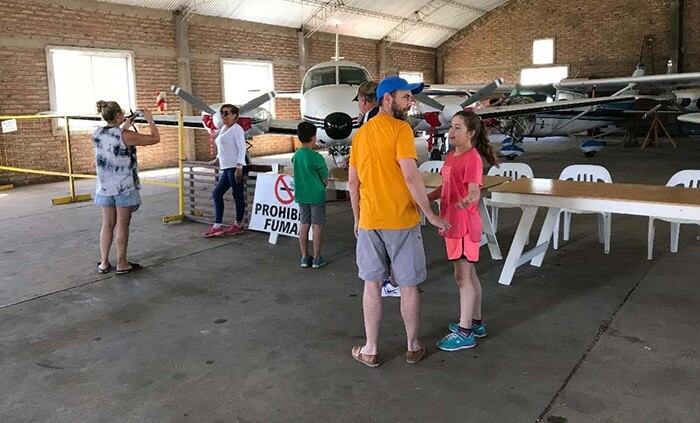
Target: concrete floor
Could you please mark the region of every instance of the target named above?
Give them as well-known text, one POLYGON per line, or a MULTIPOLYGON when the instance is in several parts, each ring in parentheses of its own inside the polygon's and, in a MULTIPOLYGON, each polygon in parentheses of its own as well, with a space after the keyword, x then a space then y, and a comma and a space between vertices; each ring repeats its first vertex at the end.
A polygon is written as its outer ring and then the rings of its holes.
MULTIPOLYGON (((231 238, 204 240, 199 235, 205 226, 191 223, 162 225, 159 217, 176 211, 176 195, 171 189, 147 187, 143 192, 144 205, 133 219, 130 258, 147 266, 144 271, 128 276, 97 275, 99 210, 89 203, 51 207, 48 198, 66 193, 66 184, 50 184, 0 192, 0 422, 535 422, 700 422, 700 287, 696 267, 700 254, 699 227, 682 226, 679 254, 668 253, 668 224, 658 223, 655 260, 646 261, 646 218, 613 215, 611 254, 605 256, 597 240, 595 216, 573 216, 572 239, 555 252, 550 250, 541 268, 521 267, 509 288, 496 283, 502 264, 489 258, 485 248, 477 268, 484 290, 483 307, 490 334, 474 350, 452 353, 438 352, 433 346, 458 312, 458 298, 441 241, 432 229, 423 230, 430 278, 423 286, 421 339, 430 346, 428 357, 416 367, 404 363, 405 342, 397 298, 385 298, 380 350, 382 366, 372 370, 351 360, 349 349, 363 340, 361 304, 362 285, 356 277, 354 241, 348 202, 329 204, 324 249, 330 264, 321 270, 299 269, 296 240, 283 237, 277 246, 269 245, 265 234, 249 233, 231 238)), ((700 140, 682 140, 678 152, 667 145, 642 151, 611 146, 594 159, 584 159, 572 143, 561 140, 525 144, 528 154, 522 157, 540 177, 557 177, 564 165, 585 162, 606 165, 615 181, 663 184, 676 170, 699 167, 700 140)), ((519 211, 503 210, 498 235, 505 256, 517 224, 519 211)), ((91 182, 81 182, 79 191, 89 193, 91 182)))

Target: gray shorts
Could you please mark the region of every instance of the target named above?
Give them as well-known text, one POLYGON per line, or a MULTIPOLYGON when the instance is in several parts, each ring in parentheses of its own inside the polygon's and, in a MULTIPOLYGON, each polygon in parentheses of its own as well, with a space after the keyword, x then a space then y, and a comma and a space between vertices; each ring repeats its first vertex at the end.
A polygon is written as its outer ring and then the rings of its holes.
POLYGON ((310 224, 321 225, 325 224, 325 203, 321 203, 319 204, 298 204, 299 210, 299 214, 300 218, 299 220, 301 224, 310 224))
POLYGON ((358 272, 359 277, 365 281, 381 281, 388 278, 392 270, 395 281, 400 286, 412 286, 421 283, 427 278, 426 263, 420 225, 411 228, 398 230, 359 230, 356 249, 358 272))

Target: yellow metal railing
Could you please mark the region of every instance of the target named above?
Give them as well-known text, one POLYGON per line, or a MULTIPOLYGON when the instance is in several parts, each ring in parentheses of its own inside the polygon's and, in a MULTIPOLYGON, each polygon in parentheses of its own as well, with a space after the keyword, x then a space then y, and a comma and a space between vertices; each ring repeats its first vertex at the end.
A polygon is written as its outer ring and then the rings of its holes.
MULTIPOLYGON (((0 121, 9 120, 54 119, 65 119, 64 131, 67 163, 67 172, 52 171, 0 165, 0 170, 12 172, 64 177, 68 178, 69 184, 70 196, 53 198, 51 202, 55 205, 91 200, 91 194, 76 194, 75 179, 95 179, 97 175, 77 173, 73 173, 73 158, 71 146, 70 120, 79 118, 78 116, 62 115, 0 115, 0 121)), ((184 121, 182 111, 177 111, 178 127, 178 174, 176 183, 147 180, 142 180, 143 184, 178 188, 178 214, 163 217, 163 222, 181 221, 184 217, 184 178, 183 174, 184 156, 184 121)))

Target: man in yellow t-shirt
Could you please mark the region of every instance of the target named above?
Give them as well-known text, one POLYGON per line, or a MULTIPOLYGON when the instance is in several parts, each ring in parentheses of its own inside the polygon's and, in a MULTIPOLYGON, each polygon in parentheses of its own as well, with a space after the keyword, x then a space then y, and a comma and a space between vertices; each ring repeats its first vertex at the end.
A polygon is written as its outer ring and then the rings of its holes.
POLYGON ((401 309, 407 336, 407 363, 414 364, 423 359, 426 349, 418 341, 420 302, 418 287, 427 277, 424 251, 419 222, 419 208, 430 222, 441 230, 447 230, 448 224, 432 211, 416 161, 417 157, 412 129, 405 120, 412 103, 412 94, 418 94, 423 88, 423 84, 410 84, 402 78, 391 76, 381 81, 377 88, 377 99, 379 103, 379 113, 360 128, 353 139, 350 158, 349 185, 357 239, 356 253, 359 277, 364 281, 363 308, 366 333, 366 344, 352 348, 352 357, 364 364, 374 368, 379 365, 377 350, 378 335, 381 318, 381 281, 388 278, 392 267, 395 281, 401 288, 401 309))

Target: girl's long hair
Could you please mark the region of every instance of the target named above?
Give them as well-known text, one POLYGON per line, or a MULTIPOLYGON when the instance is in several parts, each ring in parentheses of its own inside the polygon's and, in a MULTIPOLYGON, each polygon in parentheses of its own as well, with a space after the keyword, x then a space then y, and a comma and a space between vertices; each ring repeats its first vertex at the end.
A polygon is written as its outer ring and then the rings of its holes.
POLYGON ((463 110, 456 113, 453 117, 458 116, 462 119, 468 130, 474 130, 475 134, 472 140, 473 145, 484 159, 491 165, 497 165, 498 162, 491 144, 490 143, 486 130, 479 116, 472 111, 463 111, 463 110))

